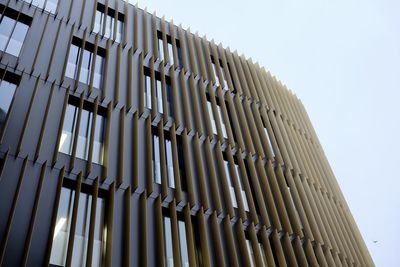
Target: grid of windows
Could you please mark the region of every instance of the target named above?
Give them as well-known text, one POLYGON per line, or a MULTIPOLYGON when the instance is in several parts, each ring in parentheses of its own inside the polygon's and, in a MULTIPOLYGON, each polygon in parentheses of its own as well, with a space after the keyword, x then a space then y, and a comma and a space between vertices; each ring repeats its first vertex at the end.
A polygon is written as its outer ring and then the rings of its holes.
POLYGON ((97 3, 97 7, 95 17, 93 32, 102 34, 104 37, 112 39, 119 43, 123 40, 124 27, 124 15, 116 11, 110 8, 106 9, 104 5, 100 3, 97 3))
POLYGON ((74 36, 72 43, 70 47, 66 71, 65 75, 68 77, 89 85, 93 80, 93 87, 100 89, 103 76, 105 59, 105 50, 99 47, 95 56, 93 52, 94 48, 93 44, 85 43, 82 49, 82 41, 74 36), (92 78, 92 70, 94 67, 93 74, 92 78))
POLYGON ((45 10, 49 12, 54 14, 56 12, 58 3, 58 0, 23 0, 23 1, 45 10))
POLYGON ((65 180, 61 191, 55 226, 51 251, 50 266, 83 266, 89 264, 92 266, 102 266, 104 261, 105 241, 105 215, 106 199, 100 194, 95 199, 93 196, 93 188, 89 188, 85 185, 82 185, 80 193, 76 191, 71 181, 65 180), (92 262, 88 262, 88 253, 91 253, 92 262), (70 262, 67 263, 68 253, 70 253, 70 262), (92 242, 90 251, 88 250, 89 242, 92 242), (72 246, 72 250, 68 251, 69 246, 72 246))
POLYGON ((20 77, 14 74, 3 71, 5 70, 0 70, 0 77, 4 77, 0 80, 0 136, 1 136, 6 120, 7 115, 10 109, 11 104, 13 100, 17 85, 19 81, 20 77))
POLYGON ((103 142, 104 134, 105 116, 103 115, 105 111, 101 112, 101 107, 99 110, 94 119, 93 107, 87 102, 83 105, 83 109, 80 109, 78 104, 79 100, 70 96, 69 104, 67 106, 65 114, 63 128, 59 148, 59 152, 72 155, 74 146, 76 146, 75 156, 88 161, 90 148, 92 144, 92 162, 99 164, 103 164, 104 150, 103 142), (93 140, 91 140, 91 131, 94 126, 94 133, 93 140), (76 142, 75 140, 76 132, 78 133, 76 142))
POLYGON ((16 11, 8 8, 4 11, 4 6, 0 6, 0 12, 4 13, 4 16, 1 17, 0 26, 0 50, 15 56, 18 57, 22 48, 22 47, 32 19, 24 14, 20 14, 16 11))

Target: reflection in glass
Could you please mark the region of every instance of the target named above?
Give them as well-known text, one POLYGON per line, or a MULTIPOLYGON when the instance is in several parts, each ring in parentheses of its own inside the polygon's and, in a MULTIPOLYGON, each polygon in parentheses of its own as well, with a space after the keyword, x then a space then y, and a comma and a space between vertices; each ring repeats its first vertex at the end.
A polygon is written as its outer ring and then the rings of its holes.
POLYGON ((157 80, 156 81, 156 90, 157 106, 157 111, 162 114, 163 114, 163 103, 162 90, 162 86, 161 81, 157 80))
POLYGON ((173 257, 173 249, 172 236, 171 225, 171 221, 169 217, 165 217, 163 218, 164 222, 164 241, 166 257, 166 263, 167 267, 172 267, 174 266, 173 257))
POLYGON ((231 175, 230 174, 229 169, 229 165, 228 161, 224 160, 224 164, 225 172, 227 179, 229 190, 232 202, 233 207, 236 208, 238 207, 237 201, 233 184, 231 175))
POLYGON ((239 167, 236 163, 235 166, 236 175, 239 180, 239 185, 241 193, 241 195, 244 205, 244 209, 247 211, 249 211, 248 203, 245 191, 244 190, 243 182, 239 167))
POLYGON ((151 97, 151 77, 146 75, 145 78, 145 107, 150 109, 152 108, 151 97))
POLYGON ((10 54, 18 57, 20 53, 22 46, 28 30, 29 26, 25 24, 10 18, 4 15, 0 24, 0 50, 4 51, 10 54))
POLYGON ((161 184, 161 178, 160 151, 159 137, 157 135, 153 135, 153 164, 154 182, 160 184, 161 184))
MULTIPOLYGON (((63 187, 61 191, 59 204, 57 214, 56 224, 54 230, 53 242, 51 251, 50 264, 60 266, 65 266, 69 239, 71 227, 74 204, 75 191, 71 189, 63 187)), ((90 227, 92 203, 92 195, 82 192, 79 195, 79 201, 77 207, 77 215, 75 224, 74 243, 72 253, 72 259, 71 266, 85 266, 88 251, 87 251, 89 240, 89 231, 90 227)), ((101 198, 97 198, 94 222, 94 229, 92 266, 101 266, 104 258, 105 239, 104 232, 105 232, 104 225, 105 199, 101 198)))
POLYGON ((220 123, 221 122, 222 133, 224 138, 227 138, 227 132, 225 124, 223 118, 221 107, 218 104, 217 107, 220 123))
POLYGON ((250 261, 250 266, 254 267, 255 265, 255 260, 253 251, 250 240, 247 240, 246 238, 246 244, 247 248, 250 261))
POLYGON ((167 164, 168 185, 169 187, 174 188, 175 188, 174 173, 173 158, 172 149, 172 145, 171 140, 165 139, 166 158, 167 164))
POLYGON ((107 16, 101 11, 100 10, 96 10, 95 19, 93 30, 94 33, 99 33, 104 35, 104 37, 114 39, 114 31, 115 33, 115 41, 119 43, 121 42, 123 35, 124 22, 119 18, 115 20, 113 13, 110 15, 110 10, 109 8, 107 16), (116 29, 116 33, 114 30, 116 20, 117 21, 116 29), (104 26, 104 19, 106 20, 104 26))
POLYGON ((72 148, 75 129, 78 112, 78 107, 68 104, 65 115, 64 120, 63 128, 61 138, 60 140, 59 151, 60 152, 67 154, 72 154, 72 148))
POLYGON ((181 256, 181 260, 182 266, 187 267, 189 267, 189 259, 187 245, 186 236, 186 232, 185 225, 184 221, 179 220, 178 222, 179 236, 180 248, 181 256))
POLYGON ((209 100, 207 103, 208 111, 211 123, 213 134, 218 134, 217 131, 216 124, 212 108, 211 102, 209 100))

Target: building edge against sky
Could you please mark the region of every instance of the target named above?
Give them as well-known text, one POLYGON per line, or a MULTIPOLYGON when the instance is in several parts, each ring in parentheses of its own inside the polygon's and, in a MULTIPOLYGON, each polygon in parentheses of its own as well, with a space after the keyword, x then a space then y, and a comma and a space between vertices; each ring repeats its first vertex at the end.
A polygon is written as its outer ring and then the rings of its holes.
POLYGON ((5 266, 79 266, 83 265, 128 266, 225 266, 374 266, 373 262, 345 201, 302 103, 268 72, 250 60, 120 0, 100 1, 93 0, 77 1, 40 0, 33 2, 0 0, 0 79, 0 265, 5 266))

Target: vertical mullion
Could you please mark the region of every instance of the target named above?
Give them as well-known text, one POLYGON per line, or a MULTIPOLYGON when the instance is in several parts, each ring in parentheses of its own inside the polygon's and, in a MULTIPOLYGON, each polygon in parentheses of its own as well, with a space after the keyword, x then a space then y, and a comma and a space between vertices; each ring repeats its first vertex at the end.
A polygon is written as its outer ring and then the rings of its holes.
POLYGON ((104 153, 102 169, 102 177, 101 181, 104 181, 107 177, 108 173, 109 159, 110 155, 109 154, 109 147, 111 131, 111 123, 112 107, 112 103, 111 101, 108 105, 107 109, 106 124, 106 130, 104 140, 104 153))
POLYGON ((209 206, 209 199, 207 191, 207 185, 205 180, 204 163, 201 154, 201 148, 199 138, 197 132, 193 138, 193 143, 195 160, 197 172, 197 176, 199 181, 199 188, 201 197, 201 201, 200 202, 202 207, 207 210, 209 206))
POLYGON ((183 102, 179 101, 178 94, 177 95, 178 88, 176 84, 175 77, 175 72, 173 68, 170 68, 169 72, 170 82, 170 89, 172 92, 172 103, 168 103, 171 105, 173 105, 173 113, 174 111, 173 117, 175 124, 176 127, 178 128, 180 125, 181 124, 180 119, 180 112, 178 106, 183 102))
MULTIPOLYGON (((161 95, 163 106, 163 112, 162 110, 164 121, 167 122, 170 115, 169 113, 169 109, 167 97, 166 78, 165 80, 164 66, 160 66, 159 71, 160 69, 160 78, 161 84, 162 90, 161 88, 162 95, 161 95)), ((159 97, 158 95, 157 97, 159 97)))
MULTIPOLYGON (((161 19, 161 23, 160 27, 162 36, 163 50, 164 59, 162 59, 164 64, 161 64, 164 66, 168 64, 171 65, 170 62, 170 57, 168 49, 168 43, 167 39, 165 22, 165 18, 164 15, 161 19)), ((158 42, 158 40, 156 37, 156 42, 158 42)))
POLYGON ((154 66, 154 59, 152 56, 150 59, 150 69, 151 87, 151 118, 152 120, 156 117, 157 113, 157 111, 160 112, 158 109, 157 97, 158 97, 157 94, 156 84, 156 80, 154 66))
POLYGON ((107 40, 105 56, 104 71, 104 76, 102 80, 101 91, 101 100, 103 101, 107 95, 107 90, 108 72, 109 61, 111 46, 111 40, 109 39, 107 40))
MULTIPOLYGON (((147 33, 148 35, 147 28, 148 21, 147 16, 148 12, 147 11, 147 7, 142 11, 143 17, 143 50, 145 58, 147 56, 149 51, 148 48, 148 40, 147 33)), ((136 4, 136 8, 137 10, 137 6, 136 4)))
POLYGON ((259 244, 260 244, 257 238, 257 235, 255 229, 253 221, 248 227, 248 231, 249 237, 252 247, 254 258, 257 267, 258 266, 263 266, 263 258, 261 253, 259 244))
MULTIPOLYGON (((253 141, 254 146, 257 153, 259 155, 264 159, 265 155, 262 149, 261 142, 257 131, 257 127, 254 120, 254 115, 251 110, 250 108, 249 99, 245 96, 243 102, 243 108, 245 115, 247 118, 248 125, 250 130, 251 130, 251 137, 253 141)), ((255 105, 254 101, 252 104, 255 105)))
POLYGON ((146 186, 147 194, 151 194, 153 191, 153 178, 154 180, 153 161, 154 156, 153 153, 153 140, 151 124, 151 118, 149 117, 145 120, 145 124, 146 148, 147 146, 146 155, 146 186))
POLYGON ((176 209, 176 204, 174 199, 170 204, 169 206, 170 214, 172 235, 173 251, 173 256, 174 266, 181 266, 181 256, 179 241, 179 236, 178 223, 176 209))
POLYGON ((222 208, 219 191, 219 187, 217 181, 217 177, 214 162, 212 155, 211 146, 209 137, 206 137, 204 144, 205 148, 208 173, 209 174, 205 176, 209 178, 208 180, 211 185, 210 187, 211 189, 212 201, 214 208, 214 209, 218 214, 222 212, 222 208))
POLYGON ((63 126, 65 118, 66 111, 68 104, 69 96, 69 92, 68 88, 65 92, 64 101, 62 109, 61 117, 58 129, 57 137, 56 142, 53 153, 52 165, 55 166, 53 165, 57 162, 58 156, 58 152, 60 143, 61 133, 62 135, 63 126))
POLYGON ((142 266, 147 266, 148 260, 148 252, 147 245, 148 247, 147 232, 148 225, 147 220, 147 196, 148 194, 145 189, 144 192, 140 195, 139 200, 139 226, 141 230, 139 233, 140 244, 139 249, 139 255, 142 255, 139 259, 139 265, 142 266))
POLYGON ((224 256, 224 252, 223 252, 221 236, 220 231, 220 227, 217 218, 217 214, 215 210, 210 216, 210 222, 213 239, 214 257, 215 255, 216 265, 219 266, 227 266, 226 264, 226 260, 224 256))
POLYGON ((97 207, 98 189, 99 185, 98 178, 96 178, 93 184, 93 188, 92 199, 90 217, 89 231, 88 238, 88 244, 87 248, 86 265, 87 267, 92 266, 93 253, 94 239, 94 234, 96 222, 96 211, 97 207))
POLYGON ((202 80, 201 78, 199 82, 200 84, 200 90, 196 89, 195 81, 193 75, 194 74, 190 74, 189 79, 189 85, 191 93, 193 108, 195 123, 196 131, 201 135, 203 131, 201 123, 200 112, 201 114, 199 107, 198 103, 199 103, 198 99, 197 92, 199 92, 201 100, 203 97, 204 91, 202 88, 202 80))
POLYGON ((197 76, 199 71, 197 66, 198 62, 196 62, 195 57, 194 39, 194 35, 190 32, 190 28, 188 28, 186 32, 186 35, 188 43, 190 63, 190 69, 193 74, 193 75, 197 76))
POLYGON ((232 127, 231 128, 229 117, 225 103, 224 95, 223 95, 221 87, 219 87, 216 92, 217 94, 217 96, 216 96, 219 100, 219 105, 221 110, 223 121, 221 124, 222 126, 222 123, 225 125, 225 128, 227 135, 228 142, 233 146, 235 146, 235 140, 234 142, 232 127))
POLYGON ((180 67, 180 64, 178 56, 178 52, 177 43, 175 37, 175 25, 174 27, 172 19, 169 23, 169 30, 171 41, 172 48, 173 52, 173 55, 170 55, 173 57, 174 67, 175 70, 180 67))
MULTIPOLYGON (((192 69, 189 65, 186 46, 187 45, 186 36, 187 33, 184 32, 181 25, 180 24, 177 30, 178 32, 180 49, 181 57, 183 65, 182 68, 183 72, 185 72, 190 69, 192 72, 192 69)), ((179 61, 179 58, 178 59, 179 61)))
POLYGON ((78 65, 76 71, 74 84, 74 88, 73 89, 75 93, 77 89, 80 81, 80 75, 82 66, 83 56, 85 51, 86 35, 86 30, 85 28, 83 35, 83 39, 81 43, 79 57, 78 65))
MULTIPOLYGON (((138 47, 138 3, 136 3, 135 7, 134 5, 133 20, 133 53, 135 53, 137 51, 138 47)), ((143 25, 143 29, 144 31, 144 27, 143 25)), ((127 17, 126 14, 125 17, 127 17)))
POLYGON ((189 260, 189 265, 192 266, 197 266, 196 256, 195 249, 195 243, 194 239, 192 223, 191 221, 190 206, 186 205, 183 209, 185 226, 186 240, 187 247, 189 260))
POLYGON ((254 154, 254 148, 251 136, 249 129, 248 123, 245 116, 243 109, 242 102, 239 95, 237 94, 236 94, 233 99, 238 115, 239 123, 242 125, 241 130, 242 128, 242 133, 244 136, 244 140, 246 144, 244 148, 248 151, 254 154))
POLYGON ((270 240, 267 233, 265 226, 263 226, 260 230, 260 234, 263 247, 265 255, 266 261, 268 267, 273 267, 277 266, 275 262, 273 252, 271 248, 270 240))
MULTIPOLYGON (((112 31, 113 35, 114 36, 110 36, 113 40, 113 42, 115 42, 117 33, 118 15, 119 11, 119 7, 118 5, 119 1, 115 1, 115 7, 114 11, 115 9, 114 16, 114 24, 113 33, 112 31)), ((121 39, 120 43, 122 41, 121 39)), ((121 46, 121 43, 120 44, 121 46)))
POLYGON ((66 266, 71 266, 72 261, 72 257, 74 245, 75 236, 76 224, 78 213, 78 208, 81 189, 81 183, 82 175, 81 171, 78 175, 76 182, 74 200, 73 209, 71 219, 71 223, 68 241, 67 251, 66 260, 66 266))
MULTIPOLYGON (((133 70, 132 63, 133 58, 132 47, 128 49, 128 57, 127 59, 128 63, 127 70, 127 76, 126 99, 126 104, 127 108, 126 111, 129 112, 132 107, 132 93, 133 89, 132 80, 133 79, 132 70, 133 70)), ((139 79, 141 79, 140 76, 139 79)), ((136 92, 136 87, 135 90, 136 92)))
POLYGON ((155 243, 156 255, 158 255, 156 258, 156 265, 162 267, 164 267, 166 262, 165 257, 165 246, 163 224, 163 218, 162 211, 161 196, 159 195, 156 199, 154 204, 155 212, 154 217, 155 215, 155 234, 157 242, 155 243))
POLYGON ((161 121, 158 124, 157 128, 158 130, 159 144, 159 148, 161 172, 161 193, 162 199, 166 198, 168 194, 168 189, 169 185, 168 181, 166 161, 166 151, 164 133, 163 125, 163 120, 161 117, 161 121))
POLYGON ((277 264, 281 267, 286 267, 288 266, 286 261, 284 253, 280 239, 279 235, 276 229, 274 229, 272 233, 271 232, 273 245, 275 250, 274 255, 276 255, 277 260, 278 262, 277 264))

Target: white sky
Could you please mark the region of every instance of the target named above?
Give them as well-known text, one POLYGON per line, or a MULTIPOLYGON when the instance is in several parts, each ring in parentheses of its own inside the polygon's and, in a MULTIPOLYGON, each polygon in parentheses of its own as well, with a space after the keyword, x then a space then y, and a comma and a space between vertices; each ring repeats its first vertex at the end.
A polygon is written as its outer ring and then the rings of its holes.
POLYGON ((156 11, 158 16, 165 15, 167 20, 173 18, 175 24, 182 23, 184 27, 190 26, 192 32, 198 31, 202 35, 235 49, 263 65, 299 96, 305 106, 365 241, 377 266, 400 266, 400 188, 400 178, 396 167, 400 165, 400 109, 398 104, 400 97, 400 1, 378 0, 348 1, 342 0, 332 1, 322 0, 308 1, 282 0, 278 1, 266 0, 252 1, 220 0, 216 1, 149 0, 139 2, 139 8, 147 7, 150 12, 156 11))

